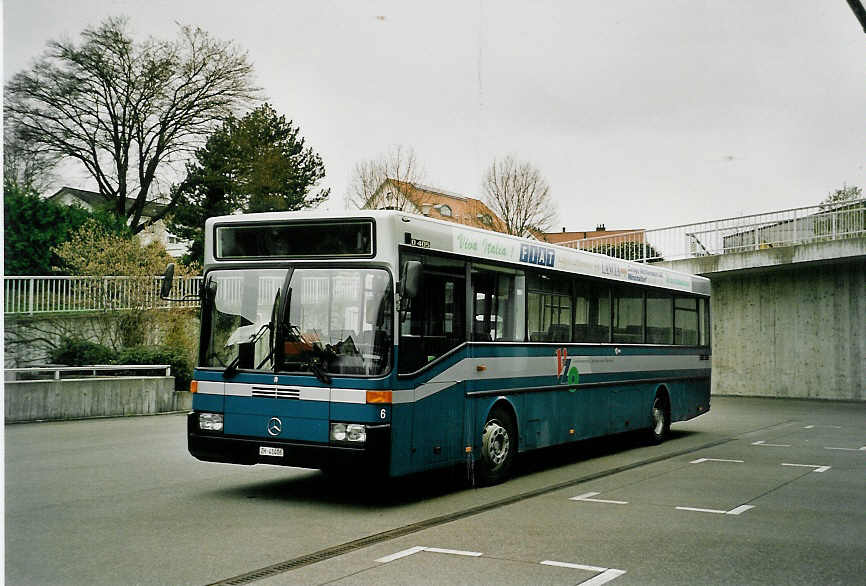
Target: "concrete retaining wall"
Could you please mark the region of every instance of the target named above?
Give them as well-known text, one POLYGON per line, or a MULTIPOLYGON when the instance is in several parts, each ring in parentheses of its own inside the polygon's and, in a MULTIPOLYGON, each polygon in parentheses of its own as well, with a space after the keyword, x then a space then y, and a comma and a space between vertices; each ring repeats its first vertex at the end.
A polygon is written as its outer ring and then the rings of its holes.
POLYGON ((187 410, 191 409, 191 393, 174 391, 174 377, 115 377, 76 379, 24 381, 6 381, 4 391, 6 423, 42 420, 60 420, 81 418, 151 414, 187 410))
POLYGON ((713 347, 713 394, 866 401, 866 238, 848 240, 660 263, 671 268, 709 277, 712 283, 713 347))
POLYGON ((762 273, 746 272, 713 277, 713 392, 719 394, 866 401, 866 262, 852 262, 841 264, 828 264, 762 273))

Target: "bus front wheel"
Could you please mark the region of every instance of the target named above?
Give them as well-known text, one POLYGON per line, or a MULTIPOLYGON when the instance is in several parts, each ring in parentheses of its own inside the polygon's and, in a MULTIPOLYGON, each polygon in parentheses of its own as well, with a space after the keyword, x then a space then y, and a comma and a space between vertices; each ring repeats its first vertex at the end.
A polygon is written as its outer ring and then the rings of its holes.
POLYGON ((482 431, 481 444, 481 456, 478 469, 479 480, 482 485, 489 485, 498 483, 507 478, 513 463, 517 449, 517 437, 514 423, 510 415, 501 408, 495 408, 490 413, 482 431))
POLYGON ((651 414, 652 425, 650 438, 652 442, 657 444, 663 442, 666 438, 670 430, 670 409, 664 397, 659 395, 655 397, 652 407, 651 414))

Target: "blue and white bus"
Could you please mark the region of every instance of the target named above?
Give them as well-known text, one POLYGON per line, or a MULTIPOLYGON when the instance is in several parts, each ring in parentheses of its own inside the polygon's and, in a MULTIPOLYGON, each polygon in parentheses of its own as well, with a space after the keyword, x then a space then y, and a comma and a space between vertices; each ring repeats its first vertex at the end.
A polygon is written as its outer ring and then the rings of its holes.
POLYGON ((393 477, 466 462, 483 484, 506 478, 518 452, 643 428, 655 442, 664 439, 672 422, 692 419, 710 408, 709 280, 660 268, 395 211, 363 211, 353 215, 288 212, 215 217, 207 220, 199 363, 193 375, 193 410, 188 419, 188 449, 199 460, 245 464, 258 463, 328 469, 352 467, 393 477))

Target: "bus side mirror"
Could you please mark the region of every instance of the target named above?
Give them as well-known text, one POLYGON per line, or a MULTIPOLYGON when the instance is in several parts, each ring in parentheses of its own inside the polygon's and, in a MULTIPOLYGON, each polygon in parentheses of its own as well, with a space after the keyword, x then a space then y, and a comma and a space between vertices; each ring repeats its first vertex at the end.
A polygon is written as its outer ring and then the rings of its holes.
POLYGON ((416 297, 420 289, 420 285, 422 270, 422 265, 420 261, 406 261, 403 266, 402 277, 400 283, 400 292, 401 298, 412 299, 416 297))
POLYGON ((171 291, 173 284, 173 280, 175 268, 175 263, 169 263, 166 268, 161 286, 160 293, 160 297, 163 299, 167 299, 171 291))

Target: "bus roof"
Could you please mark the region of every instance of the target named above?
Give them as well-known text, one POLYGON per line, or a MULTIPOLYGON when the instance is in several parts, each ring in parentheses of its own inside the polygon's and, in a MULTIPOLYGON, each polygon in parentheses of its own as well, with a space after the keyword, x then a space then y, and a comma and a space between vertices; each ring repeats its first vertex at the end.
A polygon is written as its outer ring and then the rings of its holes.
POLYGON ((601 254, 578 250, 559 245, 500 233, 410 213, 391 210, 360 210, 333 213, 318 211, 274 212, 213 217, 206 220, 205 266, 214 264, 213 244, 214 224, 266 224, 302 220, 341 220, 367 218, 375 220, 377 224, 390 224, 390 231, 400 238, 398 243, 423 250, 437 251, 520 266, 529 266, 623 282, 681 291, 702 295, 710 295, 710 281, 706 278, 649 264, 628 261, 601 254))

